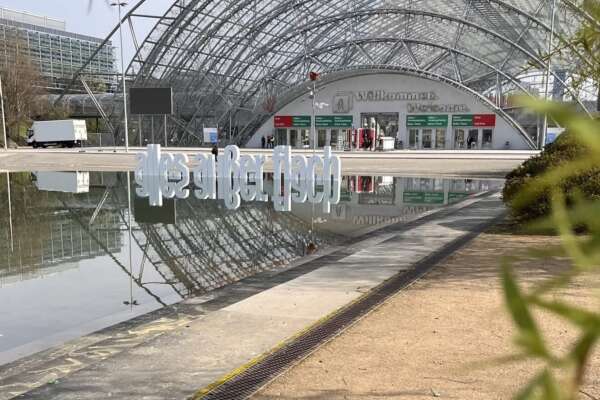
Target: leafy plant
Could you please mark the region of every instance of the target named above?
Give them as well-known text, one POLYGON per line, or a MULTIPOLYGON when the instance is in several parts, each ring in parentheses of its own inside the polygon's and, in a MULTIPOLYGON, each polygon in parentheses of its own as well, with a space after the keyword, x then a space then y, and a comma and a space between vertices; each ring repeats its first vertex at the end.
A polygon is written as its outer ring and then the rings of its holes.
MULTIPOLYGON (((577 156, 546 164, 547 169, 538 171, 521 185, 518 192, 511 194, 511 206, 516 209, 529 207, 541 198, 548 199, 548 214, 534 222, 539 227, 554 227, 561 237, 564 249, 572 261, 571 269, 524 291, 517 282, 509 259, 504 260, 502 274, 505 302, 517 329, 516 344, 519 351, 512 359, 534 358, 542 362, 541 370, 516 397, 516 399, 577 399, 584 378, 590 355, 600 338, 600 313, 588 310, 560 299, 556 292, 567 287, 580 275, 597 269, 600 265, 600 198, 585 196, 579 185, 565 185, 565 182, 576 182, 578 177, 591 171, 593 179, 600 180, 600 121, 576 113, 560 104, 529 101, 527 105, 538 112, 547 113, 570 132, 569 144, 578 147, 577 156), (535 322, 534 310, 545 311, 565 320, 577 329, 577 338, 565 353, 559 354, 546 343, 543 333, 535 322), (577 235, 576 231, 581 228, 585 229, 586 235, 577 235)), ((546 153, 554 152, 551 147, 546 153)))
MULTIPOLYGON (((581 159, 586 156, 589 149, 579 141, 575 134, 567 132, 558 137, 555 142, 547 146, 541 154, 530 159, 507 175, 503 193, 503 199, 510 209, 513 218, 518 222, 526 222, 549 214, 551 207, 551 193, 550 188, 546 187, 535 195, 530 196, 526 201, 521 200, 517 202, 514 201, 522 191, 533 181, 551 169, 556 168, 565 163, 581 159)), ((592 167, 584 169, 561 179, 557 184, 565 195, 567 203, 571 204, 575 195, 580 195, 589 200, 600 199, 600 168, 592 167)))

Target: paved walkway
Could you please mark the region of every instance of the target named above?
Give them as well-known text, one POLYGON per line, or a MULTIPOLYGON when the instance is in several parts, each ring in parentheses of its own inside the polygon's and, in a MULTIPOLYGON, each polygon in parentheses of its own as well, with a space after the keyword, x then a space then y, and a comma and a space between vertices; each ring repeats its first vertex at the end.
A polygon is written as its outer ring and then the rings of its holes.
MULTIPOLYGON (((387 152, 335 152, 343 159, 342 168, 344 174, 371 175, 435 176, 486 177, 503 177, 510 171, 538 152, 530 151, 405 151, 387 152)), ((132 148, 130 153, 125 153, 121 150, 114 152, 107 148, 100 153, 98 149, 88 148, 84 149, 25 149, 0 151, 0 171, 34 171, 43 170, 80 171, 115 171, 132 170, 135 166, 135 154, 142 148, 132 148)), ((207 149, 171 148, 164 151, 183 152, 191 155, 200 152, 207 152, 207 149)), ((242 149, 242 153, 261 154, 271 154, 273 150, 253 149, 242 149)), ((301 150, 294 150, 294 154, 311 154, 311 151, 301 150)), ((265 166, 267 172, 272 168, 268 160, 265 166)))
MULTIPOLYGON (((77 347, 76 351, 48 353, 46 360, 33 359, 0 370, 0 398, 10 398, 1 386, 9 383, 13 394, 25 392, 20 398, 35 399, 92 399, 112 397, 120 399, 183 399, 271 349, 398 273, 409 270, 414 264, 434 251, 441 251, 454 241, 490 222, 504 211, 498 195, 489 197, 475 197, 405 225, 394 225, 372 233, 343 247, 329 249, 327 255, 314 257, 282 273, 268 277, 257 277, 233 286, 212 299, 195 299, 186 303, 189 314, 165 317, 171 328, 149 336, 130 345, 125 337, 122 342, 113 338, 113 347, 92 345, 77 347), (46 367, 44 375, 29 375, 31 382, 22 382, 28 375, 21 372, 40 370, 42 366, 46 367), (48 383, 48 372, 53 369, 53 382, 48 383), (104 355, 92 358, 99 351, 104 355), (53 353, 55 366, 51 369, 53 353)), ((142 324, 132 329, 142 332, 152 331, 155 320, 146 325, 142 324)))
MULTIPOLYGON (((525 236, 484 233, 440 263, 420 280, 391 298, 374 311, 277 378, 251 399, 256 400, 318 400, 358 400, 375 399, 398 400, 452 399, 469 400, 494 399, 512 399, 540 369, 540 363, 534 360, 506 364, 493 362, 516 352, 514 341, 516 331, 505 307, 500 280, 500 261, 502 256, 520 257, 513 265, 519 276, 519 284, 527 286, 569 271, 570 260, 559 253, 541 260, 531 249, 549 250, 561 245, 560 237, 544 236, 525 236)), ((564 320, 541 311, 534 314, 547 346, 558 355, 570 349, 581 331, 564 320)), ((578 278, 557 295, 562 301, 592 310, 598 310, 599 272, 593 272, 578 278)), ((590 357, 579 399, 600 399, 600 347, 590 357)))

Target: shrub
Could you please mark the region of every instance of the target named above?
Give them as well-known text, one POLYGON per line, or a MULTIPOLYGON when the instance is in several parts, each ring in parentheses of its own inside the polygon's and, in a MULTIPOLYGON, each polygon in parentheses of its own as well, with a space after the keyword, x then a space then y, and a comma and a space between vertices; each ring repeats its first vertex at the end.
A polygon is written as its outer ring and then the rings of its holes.
MULTIPOLYGON (((538 177, 549 171, 567 163, 588 156, 588 149, 580 143, 573 134, 566 132, 558 137, 556 141, 549 145, 538 155, 526 161, 506 176, 506 182, 503 191, 503 200, 509 208, 514 219, 518 222, 526 222, 551 214, 551 197, 549 189, 542 190, 531 197, 524 203, 517 204, 513 201, 519 193, 538 177)), ((571 204, 574 195, 581 194, 585 200, 600 200, 600 168, 592 167, 567 177, 559 182, 558 186, 565 196, 567 205, 571 204)))

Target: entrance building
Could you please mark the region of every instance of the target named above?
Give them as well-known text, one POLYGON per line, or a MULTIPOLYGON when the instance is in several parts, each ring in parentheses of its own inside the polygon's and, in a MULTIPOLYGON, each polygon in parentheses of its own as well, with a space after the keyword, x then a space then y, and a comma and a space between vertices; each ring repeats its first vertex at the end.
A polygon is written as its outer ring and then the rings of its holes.
POLYGON ((318 148, 328 145, 335 150, 364 149, 396 149, 433 151, 438 150, 527 150, 536 146, 525 132, 519 129, 509 117, 500 113, 482 100, 453 86, 423 78, 398 74, 382 73, 345 78, 325 84, 317 92, 317 101, 320 105, 315 115, 316 137, 311 138, 312 114, 312 100, 305 95, 301 95, 282 107, 262 125, 248 143, 249 147, 261 147, 261 137, 274 137, 276 144, 290 145, 296 148, 312 148, 314 139, 318 148), (369 141, 376 145, 363 147, 355 141, 366 129, 369 133, 369 141))

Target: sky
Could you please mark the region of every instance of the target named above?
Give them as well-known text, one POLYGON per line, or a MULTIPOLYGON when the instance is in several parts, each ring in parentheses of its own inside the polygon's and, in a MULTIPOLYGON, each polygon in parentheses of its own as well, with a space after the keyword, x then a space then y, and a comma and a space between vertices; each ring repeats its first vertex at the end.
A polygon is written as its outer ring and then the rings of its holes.
MULTIPOLYGON (((110 7, 107 0, 92 0, 92 8, 88 10, 89 0, 0 0, 0 6, 11 9, 54 18, 66 21, 67 31, 103 38, 117 25, 118 21, 117 7, 110 7)), ((172 3, 172 0, 147 0, 138 12, 146 14, 163 14, 172 3)), ((135 24, 136 35, 141 43, 157 20, 144 19, 136 19, 135 24)), ((129 38, 128 27, 124 25, 125 61, 130 60, 135 48, 129 38)), ((129 0, 128 5, 124 8, 123 13, 133 7, 140 0, 129 0)), ((114 37, 113 46, 118 47, 118 36, 114 37)), ((120 53, 117 48, 117 59, 120 53)))

